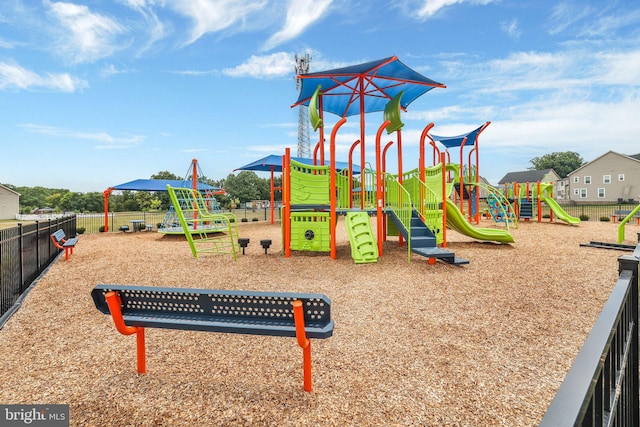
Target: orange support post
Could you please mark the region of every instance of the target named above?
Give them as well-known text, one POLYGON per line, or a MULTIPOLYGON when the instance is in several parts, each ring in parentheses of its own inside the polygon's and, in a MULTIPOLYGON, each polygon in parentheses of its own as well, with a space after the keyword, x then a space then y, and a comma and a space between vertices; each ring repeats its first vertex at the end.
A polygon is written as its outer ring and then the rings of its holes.
MULTIPOLYGON (((360 140, 356 140, 352 145, 349 152, 348 162, 349 172, 349 208, 353 208, 353 152, 355 148, 360 144, 360 140)), ((364 185, 363 181, 364 175, 364 171, 361 167, 360 175, 361 185, 364 185)))
POLYGON ((294 319, 296 331, 296 337, 299 345, 303 350, 303 361, 304 383, 304 390, 308 392, 312 392, 312 382, 311 359, 311 348, 310 341, 306 336, 304 321, 304 316, 302 303, 299 299, 293 302, 294 319))
MULTIPOLYGON (((332 130, 330 140, 330 255, 333 260, 337 259, 336 239, 337 211, 336 188, 336 170, 335 147, 336 134, 340 127, 346 122, 346 118, 343 117, 335 124, 332 130)), ((362 184, 361 187, 365 187, 362 184)))
POLYGON ((538 181, 537 184, 537 207, 538 211, 537 216, 538 222, 541 222, 542 218, 542 204, 540 194, 541 196, 541 188, 540 181, 538 181))
POLYGON ((442 248, 446 248, 447 223, 446 204, 446 183, 447 179, 445 175, 446 168, 445 163, 445 153, 440 153, 440 159, 442 170, 441 174, 442 176, 442 206, 443 216, 442 214, 443 221, 442 228, 443 238, 443 242, 441 246, 442 248))
POLYGON ((377 132, 375 145, 376 157, 376 204, 377 226, 377 235, 379 256, 383 256, 383 246, 384 232, 383 223, 384 223, 382 210, 383 206, 383 197, 382 168, 381 161, 382 163, 381 142, 382 133, 391 122, 392 121, 386 120, 379 128, 377 132))
POLYGON ((110 312, 116 328, 122 335, 129 335, 136 334, 137 351, 138 373, 142 374, 146 374, 146 357, 145 344, 144 327, 131 327, 126 325, 123 318, 121 308, 122 303, 118 293, 113 291, 104 294, 110 312))
POLYGON ((290 217, 290 152, 290 148, 285 148, 285 154, 282 159, 282 194, 283 212, 281 221, 284 230, 283 243, 284 253, 286 258, 289 258, 291 254, 290 245, 291 226, 290 217))

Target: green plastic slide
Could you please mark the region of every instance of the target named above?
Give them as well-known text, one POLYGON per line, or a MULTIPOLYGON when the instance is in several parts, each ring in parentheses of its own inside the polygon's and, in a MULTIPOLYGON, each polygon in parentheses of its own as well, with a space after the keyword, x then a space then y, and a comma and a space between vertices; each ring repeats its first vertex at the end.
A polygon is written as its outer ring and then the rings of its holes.
POLYGON ((447 226, 452 229, 460 233, 478 240, 487 241, 495 241, 501 243, 511 243, 516 242, 512 236, 508 231, 500 229, 480 228, 473 227, 466 219, 454 202, 449 199, 446 199, 446 210, 447 226))
POLYGON ((349 212, 346 216, 346 225, 350 243, 352 258, 356 264, 377 262, 378 258, 378 249, 368 213, 364 212, 349 212))
POLYGON ((544 192, 540 196, 541 201, 545 202, 549 207, 556 217, 560 220, 573 225, 578 224, 582 221, 579 218, 571 216, 565 211, 562 208, 556 201, 555 199, 546 196, 544 192))

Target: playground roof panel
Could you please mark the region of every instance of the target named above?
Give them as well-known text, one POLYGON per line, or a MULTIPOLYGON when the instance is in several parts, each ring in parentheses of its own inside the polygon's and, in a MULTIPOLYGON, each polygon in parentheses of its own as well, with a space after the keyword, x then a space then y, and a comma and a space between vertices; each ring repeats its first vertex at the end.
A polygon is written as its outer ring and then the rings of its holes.
POLYGON ((474 146, 479 134, 487 125, 486 123, 474 130, 465 134, 455 136, 451 136, 447 137, 430 134, 434 141, 438 141, 448 148, 457 147, 461 146, 466 136, 467 139, 464 146, 474 146))
MULTIPOLYGON (((263 171, 268 172, 272 170, 272 166, 274 172, 282 172, 282 156, 274 155, 270 155, 255 161, 244 166, 234 169, 234 171, 242 170, 253 171, 263 171)), ((306 164, 313 165, 313 159, 307 158, 291 157, 292 160, 306 164)), ((344 162, 336 162, 336 170, 348 169, 348 163, 344 162)), ((354 164, 353 166, 353 174, 360 174, 360 167, 354 164)))
MULTIPOLYGON (((192 181, 159 179, 139 179, 115 186, 109 188, 113 190, 148 191, 167 191, 167 185, 180 188, 192 188, 192 181)), ((198 190, 209 190, 218 191, 221 189, 204 183, 198 183, 198 190)))
POLYGON ((395 97, 399 92, 404 91, 401 102, 401 106, 404 110, 413 101, 428 91, 436 87, 444 88, 446 86, 420 74, 404 64, 394 56, 365 63, 324 71, 299 75, 302 85, 298 99, 293 106, 302 105, 308 105, 317 87, 321 85, 323 104, 323 110, 344 117, 378 111, 383 111, 389 100, 395 97))

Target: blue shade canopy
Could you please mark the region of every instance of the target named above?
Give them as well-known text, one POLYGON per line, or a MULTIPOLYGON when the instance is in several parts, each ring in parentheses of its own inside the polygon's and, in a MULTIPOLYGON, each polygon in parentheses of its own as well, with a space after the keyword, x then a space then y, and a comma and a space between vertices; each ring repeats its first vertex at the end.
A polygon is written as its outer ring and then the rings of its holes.
MULTIPOLYGON (((132 181, 109 188, 112 190, 146 191, 167 191, 167 185, 179 188, 192 188, 193 183, 191 181, 177 180, 153 179, 140 179, 132 181)), ((207 184, 198 182, 197 185, 199 190, 204 190, 219 191, 222 189, 207 184)))
POLYGON ((454 136, 446 137, 434 135, 430 134, 431 138, 435 141, 439 142, 448 148, 457 147, 461 146, 466 136, 467 139, 464 146, 471 146, 475 145, 477 138, 478 134, 490 123, 488 122, 474 130, 465 134, 454 136))
POLYGON ((422 95, 435 87, 446 88, 444 84, 436 82, 416 72, 400 61, 397 57, 393 56, 379 60, 351 66, 319 72, 297 75, 302 80, 302 85, 298 99, 292 107, 300 105, 308 105, 317 87, 321 84, 323 110, 344 117, 370 112, 383 111, 388 101, 404 90, 401 103, 402 110, 406 108, 409 104, 422 95), (361 109, 361 101, 364 101, 364 109, 361 109))
MULTIPOLYGON (((274 172, 282 172, 282 156, 270 155, 261 159, 260 159, 241 167, 235 169, 234 171, 242 170, 251 171, 263 171, 268 172, 272 170, 272 166, 274 172)), ((295 157, 291 157, 291 160, 310 165, 313 165, 313 159, 295 157)), ((336 170, 339 171, 343 169, 348 169, 348 162, 336 162, 336 170)), ((353 169, 353 174, 360 174, 360 167, 354 164, 352 167, 353 169)), ((325 158, 325 165, 327 165, 327 161, 325 158)))

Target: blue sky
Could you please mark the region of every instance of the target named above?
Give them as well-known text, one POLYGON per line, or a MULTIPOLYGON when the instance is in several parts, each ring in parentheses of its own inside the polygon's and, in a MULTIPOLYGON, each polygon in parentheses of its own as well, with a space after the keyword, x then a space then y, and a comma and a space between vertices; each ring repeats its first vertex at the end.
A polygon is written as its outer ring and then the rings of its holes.
MULTIPOLYGON (((428 122, 436 123, 432 133, 445 136, 465 133, 488 121, 493 122, 480 137, 480 173, 494 184, 507 172, 527 169, 531 158, 555 151, 577 151, 587 162, 610 150, 625 154, 640 153, 640 124, 640 3, 634 0, 572 1, 472 0, 94 0, 77 1, 2 0, 0 8, 0 184, 64 188, 79 192, 102 191, 108 187, 166 170, 184 177, 193 158, 197 158, 203 173, 213 179, 224 178, 236 168, 269 154, 283 154, 286 147, 297 150, 297 110, 289 107, 298 99, 294 76, 294 55, 311 54, 311 72, 396 56, 411 68, 448 87, 433 89, 412 103, 403 117, 404 170, 417 167, 418 139, 428 122)), ((338 134, 338 160, 346 160, 349 145, 359 137, 358 120, 352 116, 338 134)), ((381 113, 367 114, 367 158, 372 161, 374 135, 382 119, 381 113)), ((329 129, 337 117, 325 116, 329 129)), ((312 145, 318 140, 312 132, 312 145)))

